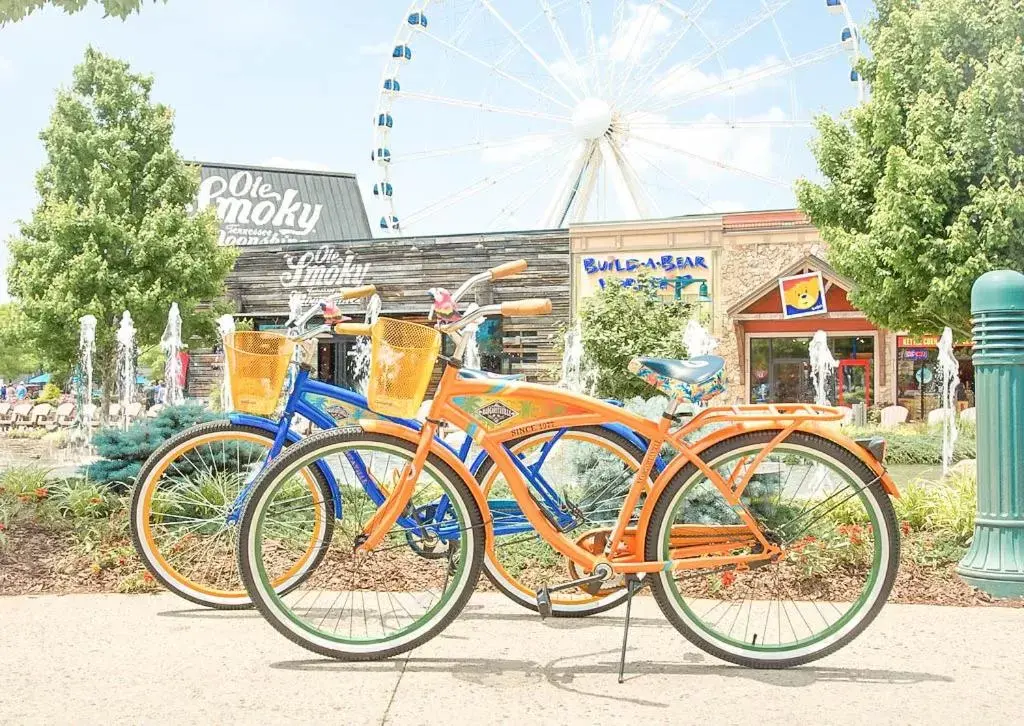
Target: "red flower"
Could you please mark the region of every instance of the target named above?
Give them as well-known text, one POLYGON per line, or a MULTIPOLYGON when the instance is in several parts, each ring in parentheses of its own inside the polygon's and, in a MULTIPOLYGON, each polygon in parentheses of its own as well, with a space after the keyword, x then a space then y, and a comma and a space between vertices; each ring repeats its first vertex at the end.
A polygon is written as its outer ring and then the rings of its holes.
POLYGON ((911 524, 907 521, 902 521, 900 524, 900 529, 901 533, 905 536, 909 535, 911 531, 911 524))
POLYGON ((97 496, 90 498, 89 502, 92 504, 99 504, 103 501, 101 497, 97 496))
POLYGON ((35 490, 35 496, 39 499, 45 499, 48 495, 48 489, 45 487, 40 487, 35 490))
POLYGON ((125 565, 126 563, 127 562, 125 557, 121 557, 120 559, 119 557, 119 564, 121 565, 125 565))
POLYGON ((723 587, 729 587, 735 582, 736 576, 734 571, 726 571, 721 574, 721 582, 723 587))
POLYGON ((149 582, 153 582, 154 578, 153 577, 149 572, 144 572, 143 575, 143 580, 148 583, 149 582))
POLYGON ((4 531, 6 530, 6 526, 4 523, 0 522, 0 532, 4 531))

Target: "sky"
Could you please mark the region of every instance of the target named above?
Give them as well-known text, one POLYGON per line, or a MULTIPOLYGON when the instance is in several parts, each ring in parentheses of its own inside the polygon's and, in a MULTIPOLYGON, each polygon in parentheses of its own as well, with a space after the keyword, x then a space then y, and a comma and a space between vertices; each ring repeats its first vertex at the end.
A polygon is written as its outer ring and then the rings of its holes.
MULTIPOLYGON (((517 37, 475 0, 442 0, 426 4, 430 25, 408 39, 412 60, 390 61, 396 38, 404 42, 410 0, 168 0, 123 21, 104 17, 98 6, 71 16, 50 8, 0 30, 0 240, 6 241, 35 206, 34 173, 46 160, 38 134, 46 126, 58 87, 66 86, 87 45, 128 60, 135 71, 154 75, 153 98, 175 109, 177 147, 187 159, 356 172, 366 195, 372 227, 393 209, 374 203, 371 190, 384 171, 370 162, 370 151, 386 144, 397 162, 390 167, 395 214, 419 223, 411 232, 455 232, 529 226, 521 220, 543 217, 578 149, 570 118, 582 97, 597 96, 631 108, 634 138, 625 147, 649 217, 790 205, 793 194, 783 183, 815 171, 807 145, 811 130, 775 127, 777 121, 805 121, 820 112, 836 113, 856 101, 848 75, 849 59, 843 52, 778 77, 772 69, 835 43, 845 21, 824 12, 824 0, 678 0, 657 6, 631 0, 594 0, 591 40, 584 31, 579 0, 494 1, 517 37), (736 41, 726 42, 766 5, 780 10, 736 41), (380 98, 381 79, 395 76, 410 93, 395 99, 380 98), (697 31, 682 34, 684 20, 670 9, 703 9, 697 31), (395 122, 386 139, 377 138, 373 122, 386 110, 395 122), (725 93, 710 93, 732 79, 761 79, 725 93), (723 120, 748 122, 752 128, 722 130, 723 120), (628 75, 639 82, 634 90, 623 81, 628 75)), ((590 214, 616 217, 615 179, 597 176, 590 214)), ((848 0, 858 23, 871 11, 867 0, 848 0)), ((6 243, 0 241, 0 265, 6 264, 6 243)), ((6 299, 6 279, 0 279, 0 300, 6 299)))

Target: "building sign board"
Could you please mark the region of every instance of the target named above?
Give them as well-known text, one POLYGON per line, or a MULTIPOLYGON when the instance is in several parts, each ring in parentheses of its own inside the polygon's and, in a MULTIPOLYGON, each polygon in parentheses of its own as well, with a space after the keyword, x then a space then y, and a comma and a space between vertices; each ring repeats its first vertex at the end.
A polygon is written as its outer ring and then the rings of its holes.
POLYGON ((619 254, 584 254, 579 256, 579 297, 586 297, 612 284, 617 284, 627 287, 634 286, 642 273, 659 288, 663 294, 674 295, 678 287, 684 295, 697 292, 691 285, 704 283, 708 286, 712 284, 711 252, 702 250, 659 250, 639 251, 619 254))
MULTIPOLYGON (((936 348, 940 339, 940 335, 920 335, 916 336, 906 335, 897 335, 897 348, 936 348)), ((972 346, 970 339, 965 341, 959 341, 954 343, 954 347, 963 347, 972 346)))
POLYGON ((369 238, 371 233, 355 179, 353 175, 247 167, 220 166, 203 164, 200 168, 201 179, 195 205, 199 211, 213 206, 220 224, 219 244, 240 246, 271 245, 304 242, 322 242, 369 238))
POLYGON ((812 316, 827 314, 827 308, 823 278, 820 272, 811 272, 778 279, 782 305, 783 319, 797 319, 812 316))

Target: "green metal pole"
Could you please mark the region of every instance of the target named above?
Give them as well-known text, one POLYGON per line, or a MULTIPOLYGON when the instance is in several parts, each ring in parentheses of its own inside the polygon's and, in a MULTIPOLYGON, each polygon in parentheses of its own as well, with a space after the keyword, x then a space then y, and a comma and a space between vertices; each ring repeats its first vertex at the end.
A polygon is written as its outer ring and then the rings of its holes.
POLYGON ((967 583, 999 598, 1024 598, 1024 275, 1009 269, 985 273, 975 283, 972 290, 975 383, 977 415, 977 476, 978 506, 972 545, 958 567, 958 572, 967 583))

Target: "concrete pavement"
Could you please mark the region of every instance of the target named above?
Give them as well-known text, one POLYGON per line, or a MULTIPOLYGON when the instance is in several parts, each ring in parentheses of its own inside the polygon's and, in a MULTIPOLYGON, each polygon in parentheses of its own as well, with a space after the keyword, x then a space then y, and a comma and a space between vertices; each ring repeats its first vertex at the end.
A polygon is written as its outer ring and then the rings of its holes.
POLYGON ((307 723, 367 724, 486 723, 566 723, 847 724, 1020 723, 1024 710, 1024 610, 888 605, 868 631, 844 650, 816 664, 786 671, 751 671, 727 665, 693 648, 664 621, 651 597, 637 597, 625 684, 615 682, 622 618, 614 612, 586 620, 544 622, 493 594, 477 593, 460 619, 439 637, 409 655, 379 664, 350 664, 321 659, 287 641, 252 612, 217 612, 198 609, 173 596, 72 595, 0 598, 0 723, 149 724, 307 723))

